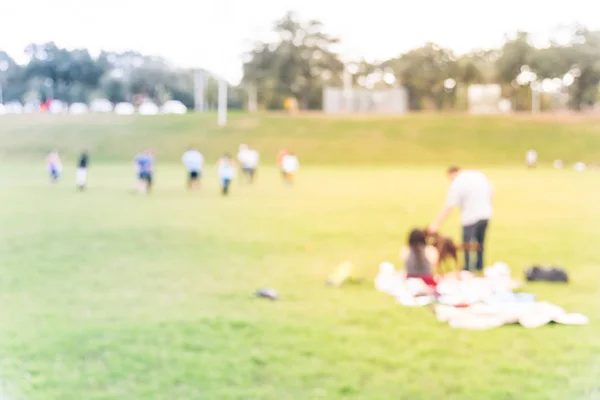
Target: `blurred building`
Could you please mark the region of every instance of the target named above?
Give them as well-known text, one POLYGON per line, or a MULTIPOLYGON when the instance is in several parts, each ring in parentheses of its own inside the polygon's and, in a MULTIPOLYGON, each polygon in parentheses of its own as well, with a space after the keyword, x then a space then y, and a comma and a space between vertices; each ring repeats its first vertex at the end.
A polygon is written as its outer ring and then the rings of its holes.
POLYGON ((502 89, 500 85, 496 84, 475 84, 473 85, 469 85, 467 94, 468 102, 468 109, 471 114, 491 114, 506 113, 511 111, 512 105, 509 100, 502 98, 502 89))
POLYGON ((334 87, 325 87, 323 94, 323 112, 332 114, 341 113, 349 114, 358 113, 405 114, 408 110, 408 95, 407 91, 404 87, 375 89, 357 88, 346 89, 334 87))

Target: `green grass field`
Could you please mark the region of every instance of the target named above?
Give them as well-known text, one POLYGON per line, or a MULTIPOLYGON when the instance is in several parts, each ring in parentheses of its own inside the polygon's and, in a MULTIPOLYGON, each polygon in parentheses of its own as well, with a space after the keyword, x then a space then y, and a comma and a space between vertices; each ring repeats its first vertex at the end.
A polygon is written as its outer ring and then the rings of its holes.
MULTIPOLYGON (((600 399, 599 259, 600 209, 597 172, 541 169, 532 172, 516 165, 524 149, 539 143, 550 154, 565 152, 565 158, 591 160, 600 143, 595 121, 558 124, 514 119, 412 116, 404 120, 371 120, 372 129, 383 132, 385 147, 370 140, 369 120, 352 121, 267 116, 256 119, 267 131, 240 126, 251 117, 240 115, 221 133, 202 117, 157 119, 154 132, 149 118, 136 121, 37 121, 11 120, 0 125, 0 236, 0 400, 134 399, 600 399), (497 188, 496 213, 490 232, 487 262, 506 261, 517 278, 530 263, 558 263, 567 267, 573 281, 564 287, 545 284, 528 285, 525 289, 568 310, 587 314, 593 323, 585 327, 549 326, 533 330, 512 326, 484 332, 455 330, 437 322, 430 310, 404 308, 374 289, 372 282, 380 262, 388 260, 399 266, 398 253, 410 228, 431 222, 445 194, 444 162, 462 159, 468 165, 482 165, 497 188), (183 188, 184 172, 173 161, 197 130, 209 158, 242 141, 256 144, 265 153, 264 162, 289 138, 275 135, 279 125, 312 132, 305 136, 291 132, 289 139, 305 162, 294 188, 282 186, 275 170, 266 165, 253 187, 235 182, 230 198, 219 197, 215 169, 207 170, 202 191, 190 195, 183 188), (78 146, 89 147, 101 162, 91 165, 89 192, 77 193, 74 188, 74 168, 67 162, 64 181, 54 187, 47 182, 43 162, 30 163, 54 141, 71 162, 78 146), (132 195, 131 151, 146 144, 155 146, 165 160, 156 167, 156 191, 149 198, 132 195), (343 260, 352 260, 370 280, 365 284, 334 289, 324 286, 326 276, 343 260), (467 149, 482 149, 474 155, 449 141, 428 156, 427 143, 435 143, 436 126, 453 128, 443 134, 474 138, 485 126, 489 141, 468 142, 467 149), (259 287, 275 287, 282 301, 272 302, 252 297, 259 287), (516 127, 522 140, 504 143, 501 133, 506 126, 516 127), (394 161, 421 162, 422 166, 383 166, 394 161), (319 147, 320 139, 333 126, 335 130, 319 147), (347 152, 324 154, 338 145, 347 152), (546 128, 550 140, 540 138, 546 128)), ((443 231, 458 236, 456 214, 443 231)))
POLYGON ((246 143, 260 150, 264 164, 273 165, 277 153, 282 147, 295 151, 304 165, 404 165, 417 166, 444 165, 457 162, 476 166, 485 165, 521 165, 526 151, 532 148, 537 149, 542 160, 548 165, 554 160, 600 162, 600 118, 554 117, 550 118, 477 116, 422 114, 408 115, 404 117, 360 117, 350 118, 313 115, 292 118, 283 114, 231 114, 228 127, 217 127, 215 114, 191 115, 184 116, 118 117, 110 115, 74 116, 35 115, 29 116, 3 116, 0 122, 0 162, 39 162, 50 149, 57 148, 64 157, 72 161, 82 147, 89 148, 96 162, 129 162, 140 149, 149 146, 154 148, 161 162, 179 162, 182 150, 191 145, 198 146, 209 161, 215 161, 226 151, 235 152, 240 143, 246 143))

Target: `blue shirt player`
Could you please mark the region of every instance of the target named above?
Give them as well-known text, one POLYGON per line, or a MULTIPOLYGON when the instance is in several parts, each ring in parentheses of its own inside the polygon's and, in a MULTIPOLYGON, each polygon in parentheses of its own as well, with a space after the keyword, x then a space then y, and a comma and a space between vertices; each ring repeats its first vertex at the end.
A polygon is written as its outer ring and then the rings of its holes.
POLYGON ((146 150, 136 156, 135 163, 138 175, 139 184, 140 192, 144 194, 149 193, 151 189, 153 181, 153 171, 154 157, 152 151, 146 150))

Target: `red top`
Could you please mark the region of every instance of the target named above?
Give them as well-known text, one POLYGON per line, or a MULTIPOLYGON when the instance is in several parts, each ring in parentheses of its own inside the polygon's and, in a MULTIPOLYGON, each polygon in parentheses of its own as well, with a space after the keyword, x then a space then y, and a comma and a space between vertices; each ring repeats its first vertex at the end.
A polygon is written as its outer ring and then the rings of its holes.
POLYGON ((289 153, 285 150, 282 150, 278 153, 277 158, 277 164, 280 168, 282 165, 283 158, 289 153))

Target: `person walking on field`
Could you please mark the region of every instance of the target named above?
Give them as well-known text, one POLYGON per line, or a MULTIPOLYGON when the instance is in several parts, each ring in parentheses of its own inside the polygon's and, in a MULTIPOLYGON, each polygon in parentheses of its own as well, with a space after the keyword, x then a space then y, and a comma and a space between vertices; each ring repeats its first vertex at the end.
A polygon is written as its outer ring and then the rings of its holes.
MULTIPOLYGON (((459 167, 452 166, 448 170, 448 176, 451 182, 446 201, 439 215, 429 227, 429 231, 436 232, 449 216, 453 208, 459 207, 461 211, 462 237, 464 244, 477 243, 477 256, 475 266, 476 271, 482 271, 484 263, 484 244, 489 223, 493 213, 492 201, 493 197, 493 188, 487 177, 481 171, 469 170, 461 171, 459 167)), ((465 246, 465 270, 470 270, 470 256, 468 246, 465 246)))
POLYGON ((87 172, 89 159, 89 155, 87 150, 83 150, 80 155, 78 163, 78 167, 76 173, 76 184, 77 188, 81 191, 85 191, 87 184, 87 172))
POLYGON ((538 155, 536 150, 528 150, 526 154, 526 165, 530 168, 535 168, 537 164, 538 155))
POLYGON ((295 175, 299 168, 299 163, 298 159, 295 154, 290 152, 286 154, 283 158, 282 163, 282 167, 284 182, 290 185, 293 184, 295 175))
POLYGON ((227 196, 229 193, 229 188, 232 181, 235 175, 235 167, 232 159, 231 158, 230 154, 226 153, 225 155, 218 160, 217 165, 219 179, 221 183, 222 193, 223 196, 227 196))
POLYGON ((187 185, 188 189, 193 189, 199 186, 199 180, 201 177, 202 172, 202 168, 204 164, 204 158, 202 154, 197 150, 191 147, 182 155, 182 162, 187 170, 188 174, 187 181, 187 185))
POLYGON ((54 183, 58 182, 61 176, 63 165, 62 167, 62 162, 56 150, 52 150, 47 154, 46 161, 47 167, 51 182, 54 183))
POLYGON ((239 164, 241 168, 241 172, 246 175, 248 183, 253 183, 256 172, 259 162, 260 156, 258 152, 244 144, 239 146, 239 151, 237 156, 239 164))
POLYGON ((285 172, 283 168, 283 162, 284 158, 290 153, 287 150, 283 149, 278 152, 277 157, 277 166, 280 171, 281 177, 284 182, 286 180, 286 176, 285 172))
POLYGON ((148 194, 151 192, 153 181, 153 175, 154 155, 152 150, 148 149, 142 152, 136 156, 135 160, 135 164, 138 177, 138 191, 142 194, 148 194))

